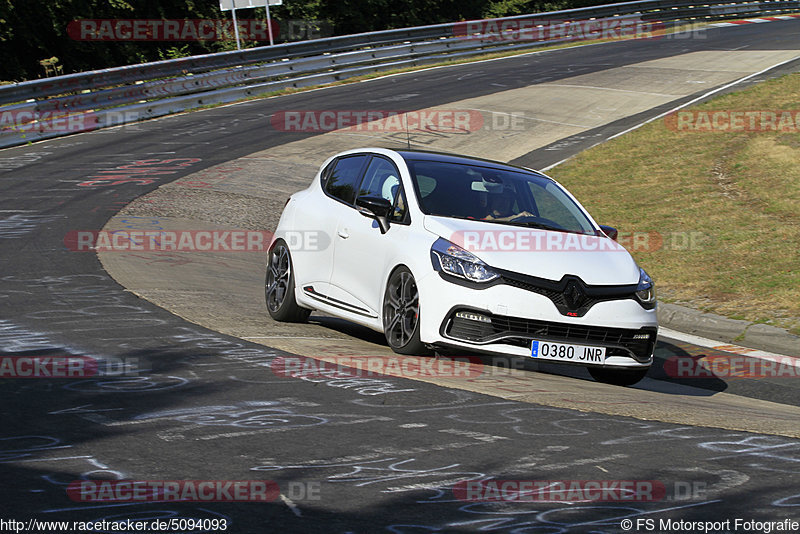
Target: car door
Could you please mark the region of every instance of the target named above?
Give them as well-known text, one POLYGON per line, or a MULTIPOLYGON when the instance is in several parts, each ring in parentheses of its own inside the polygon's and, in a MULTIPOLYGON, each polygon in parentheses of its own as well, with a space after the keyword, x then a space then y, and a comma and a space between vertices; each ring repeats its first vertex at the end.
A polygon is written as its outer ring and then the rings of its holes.
POLYGON ((331 294, 352 306, 355 313, 375 318, 381 305, 387 262, 393 258, 393 250, 402 239, 400 235, 408 230, 408 215, 398 169, 390 159, 375 154, 368 163, 357 196, 383 197, 394 205, 387 234, 382 234, 376 220, 366 216, 357 207, 342 211, 336 227, 334 254, 334 267, 330 281, 331 294))
POLYGON ((365 154, 356 154, 340 157, 333 161, 320 177, 321 181, 322 194, 318 194, 303 203, 303 213, 297 213, 295 227, 298 231, 286 237, 295 258, 296 272, 299 278, 296 282, 304 295, 318 302, 326 303, 330 295, 329 284, 334 261, 334 251, 336 244, 336 223, 343 213, 354 209, 353 204, 364 167, 370 157, 365 154))

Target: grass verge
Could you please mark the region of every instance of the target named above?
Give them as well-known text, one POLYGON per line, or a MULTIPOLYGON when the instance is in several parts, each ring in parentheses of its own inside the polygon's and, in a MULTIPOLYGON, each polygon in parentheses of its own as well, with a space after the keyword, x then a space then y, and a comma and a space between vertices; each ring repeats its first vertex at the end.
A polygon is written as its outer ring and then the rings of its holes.
POLYGON ((622 232, 634 232, 642 239, 628 242, 635 258, 656 280, 660 299, 739 319, 775 325, 800 335, 800 132, 800 73, 794 73, 707 101, 687 109, 696 112, 725 111, 718 122, 719 128, 708 128, 700 113, 690 116, 680 129, 677 122, 661 119, 583 153, 548 173, 568 187, 601 223, 616 226, 622 232), (730 131, 721 128, 734 111, 776 111, 790 111, 795 120, 774 123, 782 129, 762 128, 760 116, 755 121, 755 130, 730 131), (705 126, 692 131, 686 128, 690 125, 705 126))

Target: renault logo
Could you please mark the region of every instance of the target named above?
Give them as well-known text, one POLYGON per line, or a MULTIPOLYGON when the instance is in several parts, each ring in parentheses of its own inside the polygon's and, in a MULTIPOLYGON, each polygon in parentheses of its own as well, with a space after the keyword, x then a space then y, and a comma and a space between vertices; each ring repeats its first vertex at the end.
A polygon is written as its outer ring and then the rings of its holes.
POLYGON ((573 310, 579 308, 584 299, 584 292, 578 283, 571 279, 567 284, 563 294, 568 307, 573 310))

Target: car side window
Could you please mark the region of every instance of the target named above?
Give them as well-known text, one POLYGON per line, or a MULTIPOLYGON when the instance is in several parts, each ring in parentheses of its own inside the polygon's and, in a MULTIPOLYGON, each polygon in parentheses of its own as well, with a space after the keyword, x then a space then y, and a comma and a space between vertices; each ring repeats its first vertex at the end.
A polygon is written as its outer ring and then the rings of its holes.
POLYGON ((330 175, 332 170, 336 163, 336 159, 327 165, 320 174, 320 179, 322 187, 325 188, 326 186, 327 180, 330 175))
POLYGON ((353 204, 356 196, 357 189, 361 176, 361 171, 368 156, 362 155, 345 156, 337 160, 329 173, 325 182, 325 191, 330 195, 348 204, 353 204))
POLYGON ((394 203, 391 217, 389 221, 403 223, 407 223, 407 205, 405 193, 401 185, 400 187, 394 203))
POLYGON ((396 222, 402 222, 406 215, 406 202, 399 176, 399 172, 394 163, 382 157, 374 156, 370 162, 365 173, 359 192, 359 196, 367 196, 383 198, 391 202, 393 207, 390 220, 396 222))
POLYGON ((392 162, 380 157, 373 157, 367 169, 359 191, 359 196, 381 197, 393 203, 398 188, 400 184, 398 171, 392 162))

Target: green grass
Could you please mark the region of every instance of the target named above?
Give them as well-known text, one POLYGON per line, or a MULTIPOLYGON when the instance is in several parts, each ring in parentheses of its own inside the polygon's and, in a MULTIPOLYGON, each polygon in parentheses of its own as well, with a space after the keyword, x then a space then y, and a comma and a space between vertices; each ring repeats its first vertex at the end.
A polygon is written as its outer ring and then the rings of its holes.
MULTIPOLYGON (((703 131, 676 131, 667 127, 666 120, 658 120, 630 133, 592 149, 549 172, 574 192, 599 222, 618 227, 621 232, 660 232, 664 245, 656 250, 632 250, 634 257, 656 280, 661 299, 732 317, 776 325, 800 334, 800 132, 800 125, 792 131, 715 132, 703 131)), ((795 73, 713 99, 689 110, 756 110, 761 111, 800 110, 800 74, 795 73)))

